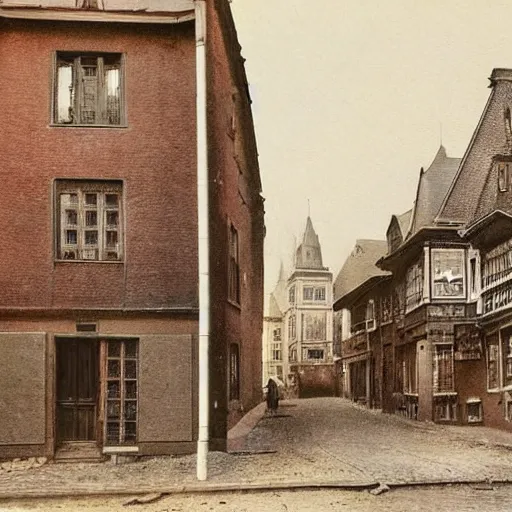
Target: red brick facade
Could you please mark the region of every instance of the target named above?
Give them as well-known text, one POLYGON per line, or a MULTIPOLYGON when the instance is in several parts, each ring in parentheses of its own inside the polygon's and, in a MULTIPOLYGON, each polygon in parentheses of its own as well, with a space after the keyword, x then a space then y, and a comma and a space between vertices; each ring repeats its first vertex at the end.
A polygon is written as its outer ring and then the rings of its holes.
MULTIPOLYGON (((23 390, 4 417, 0 457, 33 454, 53 455, 59 441, 56 413, 56 346, 69 338, 91 339, 100 342, 126 337, 139 341, 138 453, 169 453, 194 451, 197 437, 197 342, 198 278, 196 132, 196 72, 194 20, 176 24, 10 20, 0 17, 0 87, 2 110, 2 165, 0 171, 4 192, 0 207, 0 225, 6 241, 0 250, 0 347, 13 348, 13 359, 1 370, 10 383, 31 347, 37 347, 35 366, 44 394, 35 425, 45 424, 45 431, 15 435, 16 418, 24 416, 23 390), (103 127, 53 125, 52 112, 56 52, 122 54, 126 125, 103 127), (61 261, 56 253, 60 235, 57 184, 68 179, 114 181, 122 187, 122 215, 123 255, 120 261, 61 261), (84 335, 76 330, 81 322, 92 324, 95 332, 84 335), (25 338, 25 333, 42 332, 42 339, 25 338)), ((208 2, 208 116, 210 191, 211 279, 211 435, 213 448, 224 448, 228 425, 261 400, 261 346, 263 295, 263 204, 250 106, 236 34, 227 1, 208 2), (231 222, 239 234, 240 304, 228 303, 228 231, 231 222), (232 343, 240 344, 239 399, 235 402, 228 400, 229 348, 232 343), (239 96, 236 112, 233 108, 233 93, 239 96)), ((101 402, 95 403, 98 428, 103 424, 101 402)))

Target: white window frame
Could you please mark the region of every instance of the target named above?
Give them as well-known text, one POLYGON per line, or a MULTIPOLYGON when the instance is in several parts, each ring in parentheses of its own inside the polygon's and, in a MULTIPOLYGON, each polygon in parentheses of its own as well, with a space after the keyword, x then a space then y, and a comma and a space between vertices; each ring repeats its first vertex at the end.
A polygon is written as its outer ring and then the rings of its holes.
MULTIPOLYGON (((436 248, 431 250, 431 280, 432 298, 435 299, 451 300, 458 299, 466 299, 467 280, 465 265, 466 265, 465 258, 465 249, 454 249, 436 248), (439 259, 441 255, 457 255, 461 268, 462 288, 462 292, 459 294, 442 294, 436 293, 436 264, 440 264, 439 259)), ((457 278, 459 277, 451 274, 451 269, 445 269, 440 272, 441 276, 445 275, 449 286, 450 284, 450 279, 457 278)))
POLYGON ((123 184, 119 181, 85 180, 56 180, 56 202, 55 206, 56 216, 56 260, 71 262, 75 261, 86 262, 94 261, 109 262, 119 262, 123 260, 124 253, 123 184), (96 243, 91 243, 92 238, 88 240, 87 233, 96 233, 96 243), (108 196, 117 196, 116 205, 109 202, 108 196), (88 203, 87 196, 95 196, 95 203, 88 203), (118 219, 116 224, 109 223, 109 217, 118 219), (116 238, 115 243, 108 243, 113 233, 116 238), (96 224, 88 224, 88 220, 95 217, 96 224))
POLYGON ((470 423, 481 423, 483 420, 483 414, 482 403, 479 398, 470 398, 466 400, 466 404, 467 422, 470 423), (474 407, 474 406, 478 407, 478 415, 470 415, 470 407, 474 407))

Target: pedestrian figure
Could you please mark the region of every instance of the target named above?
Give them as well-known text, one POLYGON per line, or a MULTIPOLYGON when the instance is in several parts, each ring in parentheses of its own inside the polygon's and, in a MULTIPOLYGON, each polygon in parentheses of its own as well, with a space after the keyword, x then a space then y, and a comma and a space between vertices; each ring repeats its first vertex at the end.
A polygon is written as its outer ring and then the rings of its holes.
POLYGON ((275 415, 277 411, 278 407, 279 397, 279 392, 278 387, 276 383, 273 379, 269 379, 267 386, 267 394, 266 398, 267 404, 267 409, 271 415, 275 415))

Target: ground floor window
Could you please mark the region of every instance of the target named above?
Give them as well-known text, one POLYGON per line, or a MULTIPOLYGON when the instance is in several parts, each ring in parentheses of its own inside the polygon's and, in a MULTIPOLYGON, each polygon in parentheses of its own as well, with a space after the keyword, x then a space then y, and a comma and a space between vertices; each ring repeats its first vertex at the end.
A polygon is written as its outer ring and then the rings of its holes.
POLYGON ((230 400, 239 400, 240 396, 240 371, 239 367, 240 361, 239 345, 235 343, 230 345, 229 374, 229 396, 230 400))
POLYGON ((487 353, 487 371, 488 389, 494 389, 499 387, 499 349, 498 340, 496 336, 488 338, 487 353))
POLYGON ((482 421, 482 405, 480 399, 469 399, 466 404, 467 414, 467 419, 468 423, 477 423, 482 421))
POLYGON ((118 445, 135 444, 137 440, 138 382, 138 342, 134 340, 109 340, 102 343, 102 351, 106 356, 106 374, 104 395, 106 404, 106 418, 105 445, 118 445))
POLYGON ((434 392, 442 393, 443 392, 450 392, 454 390, 454 373, 453 350, 453 345, 435 345, 434 364, 434 373, 433 377, 434 383, 434 392))
POLYGON ((455 400, 451 400, 447 398, 445 399, 437 400, 435 403, 435 417, 436 421, 456 421, 457 417, 457 404, 455 400))

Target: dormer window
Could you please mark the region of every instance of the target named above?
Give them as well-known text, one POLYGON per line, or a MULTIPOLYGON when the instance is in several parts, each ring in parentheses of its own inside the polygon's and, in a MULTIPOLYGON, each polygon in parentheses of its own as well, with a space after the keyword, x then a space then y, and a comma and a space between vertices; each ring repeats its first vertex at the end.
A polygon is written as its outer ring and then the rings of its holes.
POLYGON ((498 188, 499 192, 506 192, 509 187, 509 165, 506 163, 497 163, 498 173, 498 188))

